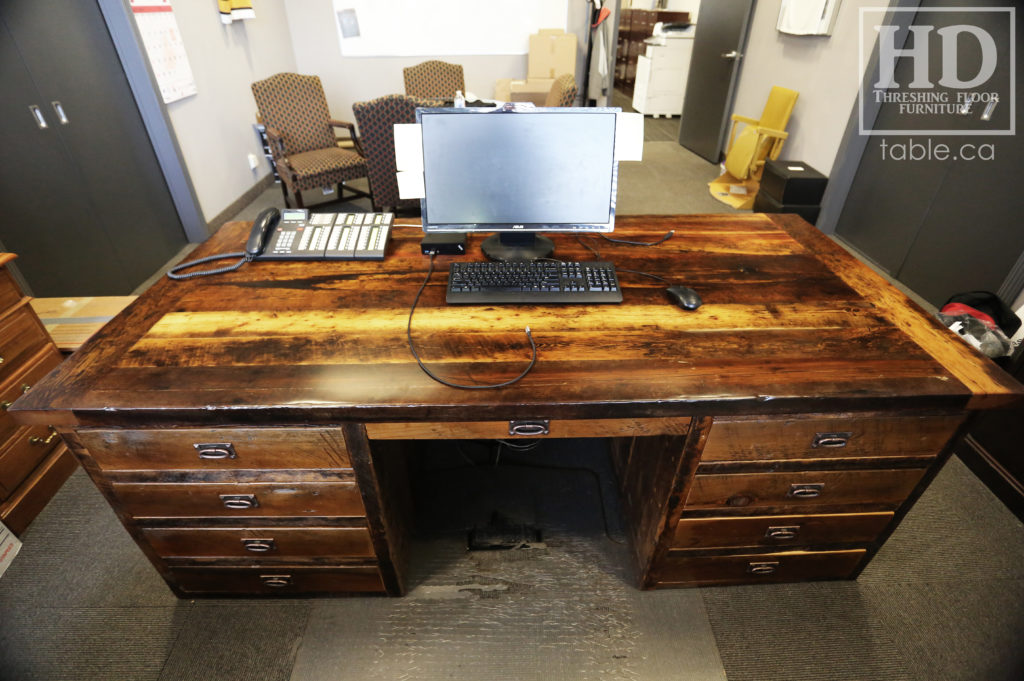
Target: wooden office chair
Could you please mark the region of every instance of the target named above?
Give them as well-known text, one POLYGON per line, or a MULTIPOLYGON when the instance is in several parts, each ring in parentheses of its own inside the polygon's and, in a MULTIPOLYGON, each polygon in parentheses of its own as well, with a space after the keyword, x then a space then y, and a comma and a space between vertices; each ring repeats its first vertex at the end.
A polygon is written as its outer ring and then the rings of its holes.
POLYGON ((799 92, 775 85, 771 90, 760 119, 755 119, 735 114, 731 117, 733 122, 724 163, 726 172, 709 184, 709 190, 715 198, 736 208, 747 209, 752 208, 766 160, 778 158, 788 134, 785 130, 798 97, 799 92), (740 124, 744 126, 737 135, 737 129, 740 124))
POLYGON ((456 90, 466 92, 463 69, 462 65, 449 63, 437 60, 429 60, 420 64, 403 69, 405 92, 407 96, 429 99, 450 100, 454 98, 456 90))
POLYGON ((398 94, 394 94, 363 102, 353 103, 353 109, 366 161, 374 211, 420 208, 419 199, 400 199, 398 191, 394 137, 394 125, 400 123, 416 123, 415 110, 417 106, 442 106, 442 102, 438 100, 425 100, 398 94))
POLYGON ((568 107, 574 104, 578 89, 573 75, 567 73, 559 76, 555 79, 547 96, 544 105, 546 107, 568 107))
POLYGON ((290 206, 289 193, 293 194, 297 207, 303 207, 301 192, 310 189, 337 186, 339 199, 371 197, 369 193, 346 186, 346 181, 367 176, 367 166, 352 123, 331 119, 320 79, 315 76, 307 76, 291 73, 281 73, 253 83, 251 87, 266 134, 276 169, 281 179, 285 205, 290 206), (346 128, 354 146, 350 149, 339 148, 334 128, 346 128), (349 196, 342 196, 347 188, 349 196))

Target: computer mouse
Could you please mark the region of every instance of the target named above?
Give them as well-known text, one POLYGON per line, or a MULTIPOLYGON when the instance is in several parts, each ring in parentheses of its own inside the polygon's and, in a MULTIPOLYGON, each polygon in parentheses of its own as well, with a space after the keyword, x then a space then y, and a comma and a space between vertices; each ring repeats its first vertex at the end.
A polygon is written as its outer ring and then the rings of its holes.
POLYGON ((667 294, 677 305, 686 310, 695 310, 702 305, 702 299, 696 291, 689 287, 677 285, 672 285, 665 290, 667 294))

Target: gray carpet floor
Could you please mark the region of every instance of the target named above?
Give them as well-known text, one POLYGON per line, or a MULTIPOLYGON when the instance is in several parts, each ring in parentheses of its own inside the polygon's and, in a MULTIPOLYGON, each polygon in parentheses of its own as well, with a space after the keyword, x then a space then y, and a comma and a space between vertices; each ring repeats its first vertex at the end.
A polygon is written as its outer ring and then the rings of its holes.
POLYGON ((297 681, 427 679, 638 679, 647 681, 932 680, 1010 681, 1024 678, 1024 651, 1019 644, 1024 617, 1024 528, 956 458, 951 460, 867 570, 855 581, 641 592, 632 587, 605 450, 590 441, 580 441, 517 457, 547 468, 514 467, 511 454, 497 467, 479 462, 439 473, 428 465, 416 473, 419 534, 414 546, 409 595, 403 598, 177 600, 166 588, 83 472, 76 473, 26 533, 23 551, 0 581, 0 679, 297 681), (465 530, 484 521, 493 510, 543 529, 543 546, 515 554, 466 552, 465 530))

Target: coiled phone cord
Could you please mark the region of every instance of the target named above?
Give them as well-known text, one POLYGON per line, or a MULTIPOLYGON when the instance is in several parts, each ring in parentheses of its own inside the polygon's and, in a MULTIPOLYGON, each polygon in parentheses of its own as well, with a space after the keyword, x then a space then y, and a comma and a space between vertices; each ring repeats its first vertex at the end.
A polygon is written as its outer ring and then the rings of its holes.
POLYGON ((244 264, 252 260, 252 256, 244 252, 236 252, 205 257, 200 259, 180 264, 173 267, 167 272, 167 276, 171 279, 176 280, 185 280, 197 277, 225 273, 237 270, 244 264), (180 273, 180 270, 213 261, 236 257, 241 259, 233 265, 207 270, 185 273, 180 273))

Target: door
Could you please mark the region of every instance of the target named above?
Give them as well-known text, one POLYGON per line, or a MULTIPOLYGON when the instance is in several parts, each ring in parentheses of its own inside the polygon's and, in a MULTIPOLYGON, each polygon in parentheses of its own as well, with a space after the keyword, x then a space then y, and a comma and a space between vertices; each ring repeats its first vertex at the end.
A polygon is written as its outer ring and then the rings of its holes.
POLYGON ((8 250, 18 253, 17 265, 36 296, 76 296, 128 294, 186 245, 185 235, 127 81, 99 9, 94 0, 69 3, 58 0, 6 0, 0 7, 3 46, 4 126, 0 127, 0 145, 9 152, 0 166, 0 201, 6 216, 0 223, 0 240, 8 250), (48 127, 40 128, 28 106, 37 105, 48 127), (8 79, 21 85, 11 90, 8 79))
POLYGON ((679 132, 679 143, 712 163, 719 163, 731 109, 753 6, 753 0, 716 0, 701 4, 694 42, 679 132))
MULTIPOLYGON (((1020 158, 1024 157, 1024 138, 1019 134, 1006 136, 972 135, 881 135, 870 138, 837 225, 836 235, 934 305, 940 306, 954 293, 973 290, 998 291, 1024 250, 1024 232, 1019 223, 1024 210, 1024 194, 1019 189, 1020 158), (951 153, 945 158, 926 152, 940 143, 949 147, 951 153)), ((1005 13, 972 12, 968 20, 959 12, 918 12, 914 24, 932 26, 933 35, 948 26, 967 23, 989 32, 999 49, 999 58, 984 91, 1006 82, 1015 67, 1020 75, 1024 50, 1016 49, 1016 65, 1008 58, 1012 35, 1005 13)), ((982 54, 977 42, 965 39, 958 43, 956 67, 963 78, 981 71, 982 54)), ((913 124, 898 103, 883 104, 872 129, 893 130, 913 124)), ((986 105, 976 103, 968 113, 947 116, 943 129, 986 130, 980 119, 986 105)), ((1009 92, 1002 92, 986 129, 1007 129, 1011 106, 1009 92)), ((895 67, 895 82, 908 83, 914 79, 915 60, 901 57, 895 67)), ((943 61, 943 44, 938 38, 929 41, 929 64, 935 78, 943 61)), ((1020 36, 1024 14, 1017 13, 1016 33, 1020 36)), ((1005 1, 988 3, 993 7, 1014 5, 1005 1)))

